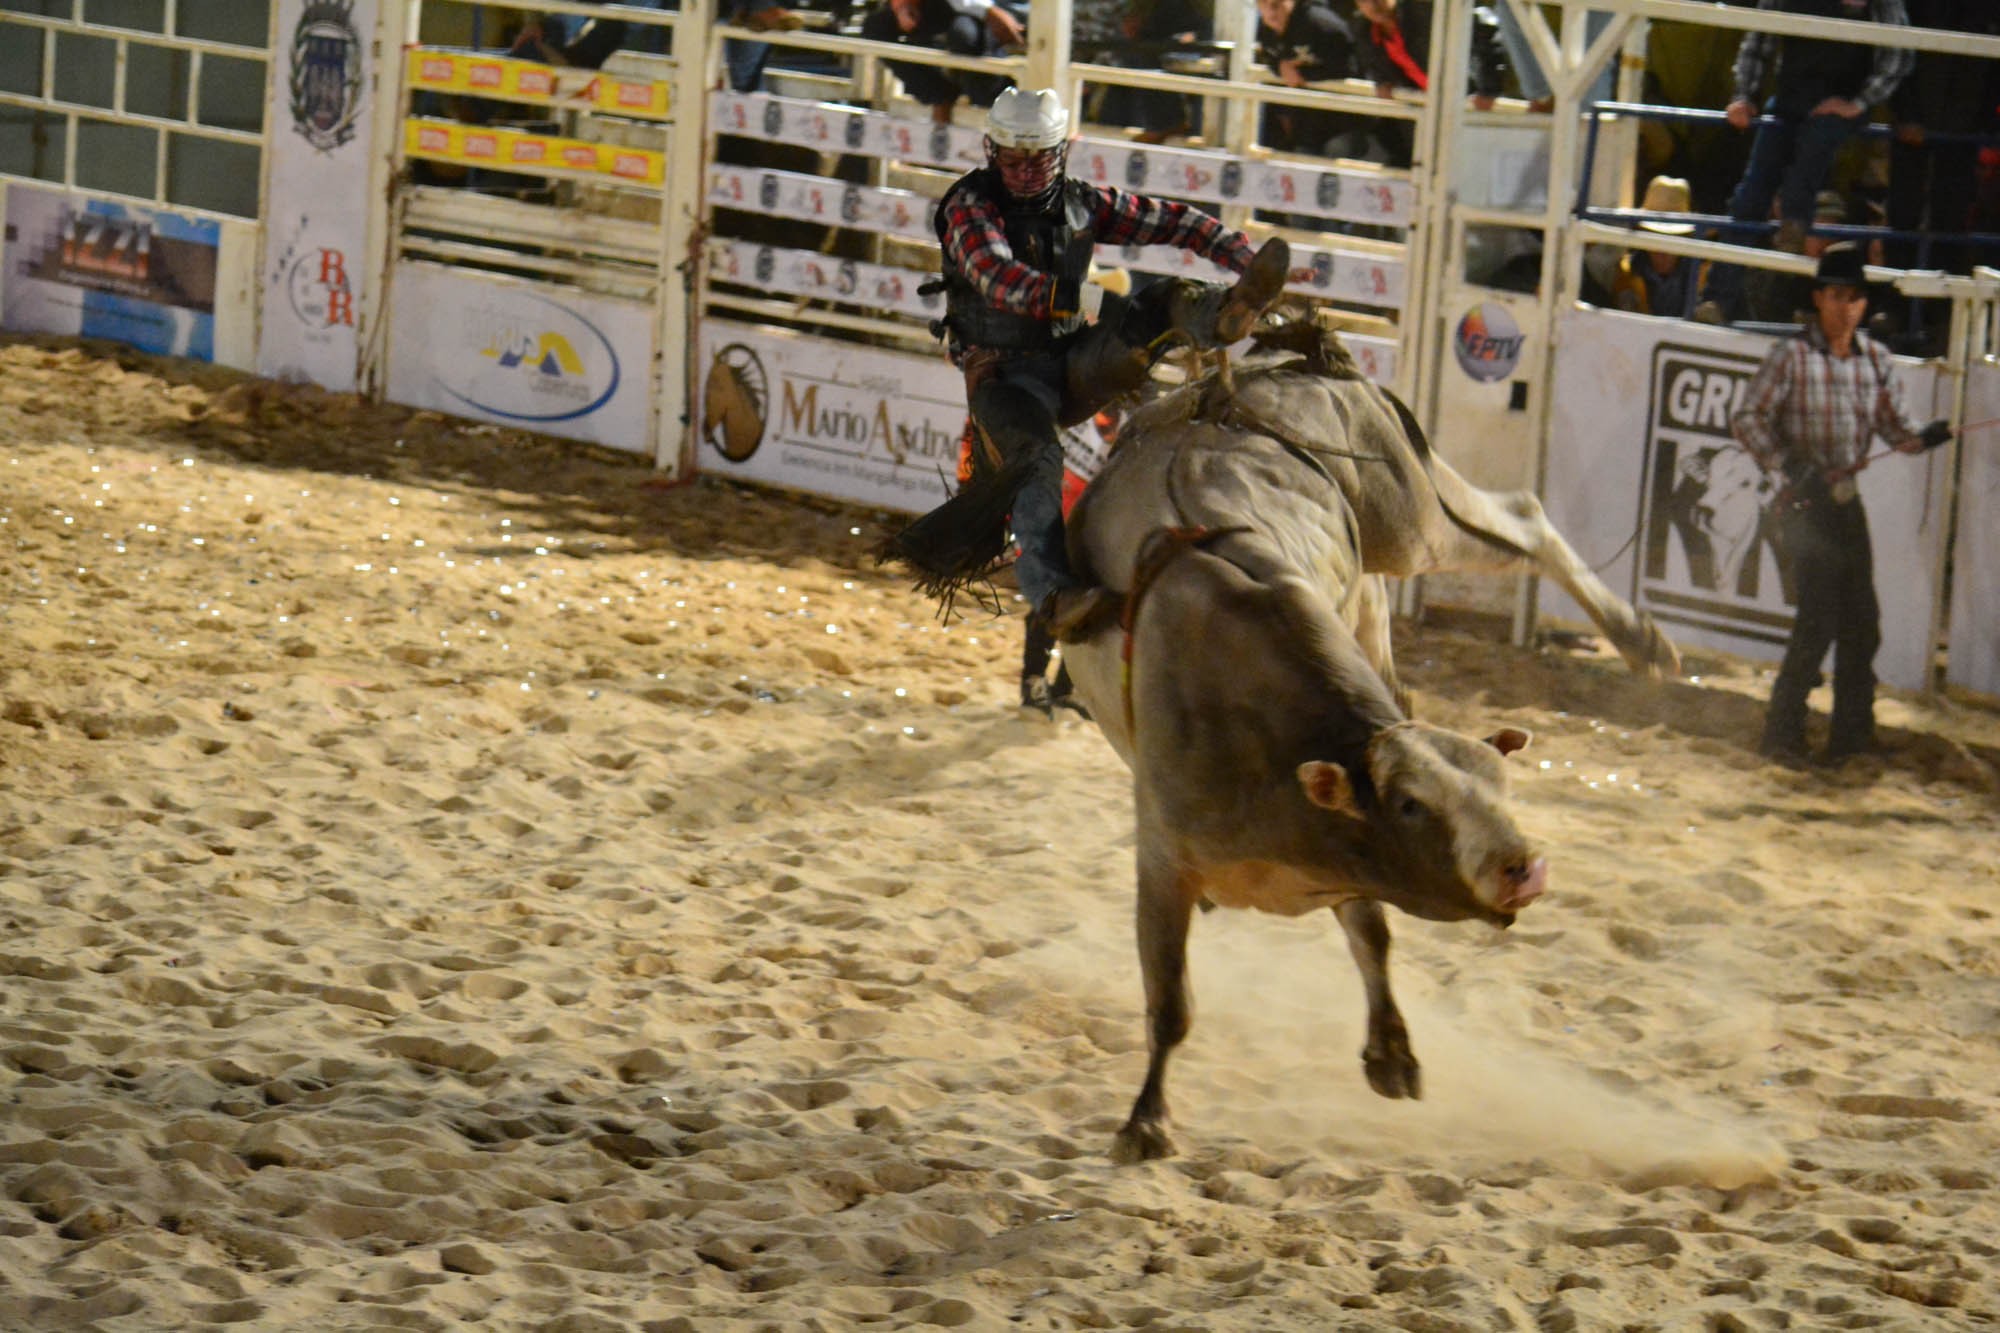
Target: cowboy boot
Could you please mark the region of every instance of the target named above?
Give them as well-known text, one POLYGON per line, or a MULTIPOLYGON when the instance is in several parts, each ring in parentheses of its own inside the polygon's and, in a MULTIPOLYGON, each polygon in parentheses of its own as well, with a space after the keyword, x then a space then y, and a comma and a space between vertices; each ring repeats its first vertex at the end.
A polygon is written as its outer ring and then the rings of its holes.
POLYGON ((1215 319, 1214 340, 1222 346, 1230 345, 1247 336, 1257 320, 1282 291, 1290 271, 1289 243, 1283 237, 1272 237, 1258 250, 1251 263, 1225 295, 1215 319))
POLYGON ((1200 348, 1226 347, 1246 337, 1258 317, 1282 290, 1290 267, 1289 245, 1283 238, 1271 238, 1257 253, 1250 265, 1232 287, 1181 279, 1172 286, 1167 304, 1172 330, 1185 336, 1200 348))

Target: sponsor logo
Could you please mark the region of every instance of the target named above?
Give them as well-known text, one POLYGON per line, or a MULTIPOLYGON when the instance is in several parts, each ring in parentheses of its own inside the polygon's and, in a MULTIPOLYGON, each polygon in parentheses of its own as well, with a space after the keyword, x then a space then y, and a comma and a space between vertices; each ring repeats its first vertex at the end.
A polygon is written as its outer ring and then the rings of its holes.
POLYGON ((352 19, 353 0, 312 0, 304 8, 293 34, 290 55, 289 104, 295 129, 316 149, 329 153, 353 139, 362 102, 364 45, 352 19))
POLYGON ((852 116, 847 119, 844 128, 844 142, 849 149, 859 149, 863 147, 866 139, 867 123, 862 116, 852 116))
POLYGON ((948 128, 942 125, 932 126, 928 147, 930 158, 933 162, 945 163, 951 161, 951 137, 948 128))
POLYGON ((471 309, 466 322, 469 335, 456 355, 448 355, 438 381, 445 394, 486 414, 531 425, 577 419, 599 409, 614 396, 622 379, 621 365, 613 342, 582 313, 554 300, 523 294, 506 304, 471 309))
POLYGON ((29 276, 80 289, 208 313, 214 310, 217 269, 216 241, 196 238, 185 225, 164 235, 161 216, 129 212, 121 205, 101 203, 80 210, 64 207, 52 236, 24 265, 29 276))
POLYGON ((1315 202, 1319 209, 1329 211, 1339 207, 1342 191, 1342 179, 1337 173, 1324 172, 1319 175, 1315 187, 1315 202))
POLYGON ((518 72, 517 87, 522 94, 533 96, 553 96, 555 84, 552 72, 544 69, 524 69, 518 72))
POLYGON ((1136 190, 1144 188, 1149 177, 1149 164, 1146 153, 1135 151, 1128 156, 1125 165, 1125 183, 1128 188, 1136 190))
POLYGON ((1489 302, 1473 307, 1460 318, 1454 336, 1454 350, 1461 369, 1473 379, 1484 382, 1499 381, 1512 374, 1519 362, 1525 339, 1512 315, 1504 306, 1489 302))
POLYGON ((293 312, 308 329, 318 330, 339 326, 353 327, 355 323, 355 295, 347 273, 346 258, 341 250, 324 247, 309 247, 294 259, 285 275, 285 285, 293 312))
POLYGON ((731 462, 742 463, 754 455, 764 438, 770 396, 768 378, 762 361, 754 349, 742 343, 731 343, 719 350, 711 364, 704 383, 702 415, 702 438, 731 462))
POLYGON ((1729 422, 1760 362, 1755 358, 1665 342, 1654 349, 1633 600, 1663 621, 1779 645, 1789 636, 1794 595, 1787 566, 1779 557, 1775 483, 1733 438, 1729 422))
POLYGON ((1241 193, 1244 177, 1244 170, 1241 162, 1231 159, 1223 164, 1220 172, 1218 189, 1224 199, 1234 199, 1241 193))
POLYGON ((782 104, 772 101, 767 101, 763 109, 762 118, 763 133, 768 137, 775 138, 782 134, 785 120, 785 110, 782 104))

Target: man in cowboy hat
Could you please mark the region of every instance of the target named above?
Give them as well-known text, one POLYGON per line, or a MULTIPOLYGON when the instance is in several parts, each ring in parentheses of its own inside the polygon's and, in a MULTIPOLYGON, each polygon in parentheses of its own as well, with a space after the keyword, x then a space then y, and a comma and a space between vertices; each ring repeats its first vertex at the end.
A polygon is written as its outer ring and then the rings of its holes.
POLYGON ((1763 468, 1786 479, 1779 493, 1781 546, 1795 573, 1796 605, 1791 638, 1771 692, 1760 752, 1791 767, 1805 762, 1807 701, 1829 646, 1835 653, 1832 719, 1823 758, 1830 763, 1874 748, 1874 657, 1880 643, 1880 619, 1867 518, 1854 479, 1866 464, 1873 439, 1880 435, 1902 453, 1917 453, 1950 440, 1953 431, 1944 419, 1919 427, 1908 414, 1888 349, 1860 330, 1867 304, 1862 254, 1851 241, 1831 245, 1818 262, 1811 296, 1815 317, 1800 334, 1774 345, 1744 394, 1730 425, 1736 438, 1763 468))
MULTIPOLYGON (((1620 309, 1639 313, 1684 318, 1692 312, 1706 265, 1694 257, 1664 251, 1635 248, 1623 253, 1611 285, 1615 305, 1620 309)), ((1649 181, 1640 208, 1647 213, 1688 214, 1692 206, 1691 188, 1685 179, 1662 175, 1649 181)), ((1639 221, 1639 228, 1661 235, 1689 235, 1695 230, 1694 223, 1678 220, 1648 219, 1639 221)))

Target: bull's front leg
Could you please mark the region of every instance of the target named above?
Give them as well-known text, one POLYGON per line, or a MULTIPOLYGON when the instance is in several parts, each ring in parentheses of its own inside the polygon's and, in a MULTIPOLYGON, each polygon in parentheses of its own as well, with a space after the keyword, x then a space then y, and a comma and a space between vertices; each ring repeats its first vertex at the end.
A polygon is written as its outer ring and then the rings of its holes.
POLYGON ((1363 980, 1367 1003, 1367 1041, 1362 1053, 1366 1077, 1372 1089, 1386 1098, 1421 1098, 1421 1069, 1411 1049, 1406 1026, 1392 996, 1388 976, 1389 931, 1383 907, 1376 900, 1356 898, 1344 901, 1333 909, 1346 934, 1351 953, 1363 980))
POLYGON ((1173 1155, 1176 1149, 1167 1131, 1168 1111, 1164 1090, 1165 1069, 1173 1049, 1185 1038, 1192 1025, 1192 1001, 1187 982, 1185 953, 1193 905, 1199 895, 1191 877, 1176 867, 1167 852, 1149 849, 1142 829, 1138 876, 1137 935, 1147 1006, 1149 1060, 1145 1080, 1127 1121, 1116 1136, 1111 1157, 1120 1164, 1159 1159, 1173 1155))

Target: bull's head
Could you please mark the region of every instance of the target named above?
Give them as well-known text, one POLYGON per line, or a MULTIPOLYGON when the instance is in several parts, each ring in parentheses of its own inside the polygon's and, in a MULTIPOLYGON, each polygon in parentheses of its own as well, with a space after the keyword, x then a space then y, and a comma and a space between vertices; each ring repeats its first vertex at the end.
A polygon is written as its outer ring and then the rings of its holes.
POLYGON ((1480 742, 1422 722, 1403 722, 1378 732, 1366 746, 1366 787, 1339 763, 1313 760, 1296 770, 1308 800, 1342 820, 1355 821, 1369 860, 1379 868, 1370 892, 1413 916, 1436 920, 1485 919, 1503 926, 1545 889, 1548 862, 1531 848, 1506 809, 1507 775, 1502 757, 1529 744, 1530 733, 1507 727, 1480 742))

